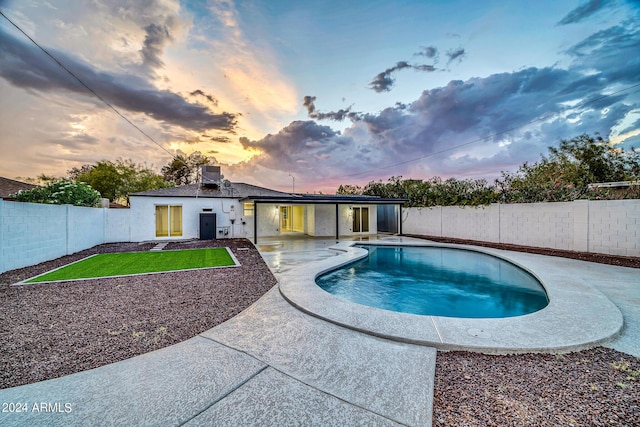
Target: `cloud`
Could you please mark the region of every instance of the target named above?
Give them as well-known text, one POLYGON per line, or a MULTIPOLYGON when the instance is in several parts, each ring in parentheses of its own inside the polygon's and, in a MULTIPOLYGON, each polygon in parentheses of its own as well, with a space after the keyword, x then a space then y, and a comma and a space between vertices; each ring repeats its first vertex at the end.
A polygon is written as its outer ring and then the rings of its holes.
POLYGON ((447 66, 457 59, 459 63, 462 60, 466 54, 465 49, 461 48, 456 48, 458 49, 453 49, 449 50, 446 54, 449 59, 447 63, 447 66))
POLYGON ((394 83, 394 79, 390 76, 395 72, 407 68, 411 68, 410 64, 404 61, 399 61, 395 66, 388 68, 374 77, 370 84, 371 88, 378 93, 386 91, 390 91, 394 83))
POLYGON ((422 64, 420 65, 413 65, 412 68, 419 71, 432 72, 437 70, 438 69, 434 66, 432 65, 422 64))
POLYGON ((628 84, 637 82, 637 77, 640 70, 640 56, 637 52, 640 45, 640 30, 637 25, 637 20, 630 20, 622 24, 611 27, 597 32, 571 47, 566 52, 574 58, 573 67, 589 74, 597 72, 600 77, 604 79, 602 83, 615 81, 628 84))
MULTIPOLYGON (((623 84, 629 84, 640 72, 640 64, 633 53, 639 42, 638 30, 630 24, 599 31, 569 49, 573 61, 567 69, 552 67, 532 67, 516 71, 452 81, 445 86, 423 91, 413 102, 386 108, 377 113, 361 113, 360 118, 340 133, 311 121, 291 123, 280 132, 256 141, 243 141, 244 147, 259 150, 262 154, 242 164, 242 172, 277 169, 303 172, 308 178, 307 187, 313 188, 314 182, 327 184, 364 183, 394 175, 422 178, 434 176, 479 177, 496 177, 504 170, 515 170, 525 161, 537 161, 547 148, 565 139, 585 133, 599 133, 608 138, 614 128, 631 133, 623 146, 637 140, 631 115, 640 109, 639 94, 633 91, 613 92, 623 84)), ((310 117, 321 117, 315 106, 316 97, 306 96, 302 102, 310 117)), ((266 184, 286 183, 286 178, 274 173, 274 181, 262 180, 266 184)), ((456 59, 462 56, 453 50, 450 58, 456 59)), ((302 178, 297 178, 296 184, 303 185, 302 178)), ((409 68, 403 65, 396 69, 409 68)))
MULTIPOLYGON (((116 107, 132 112, 140 112, 159 121, 189 129, 201 131, 211 129, 233 132, 236 126, 236 114, 224 112, 219 114, 212 114, 206 107, 188 102, 179 95, 167 90, 159 90, 141 77, 113 72, 100 71, 84 61, 53 49, 48 51, 84 82, 88 86, 116 107)), ((91 97, 89 91, 34 45, 18 39, 0 30, 0 48, 3 52, 3 59, 0 65, 0 76, 15 86, 30 90, 45 92, 67 91, 83 97, 91 97)))
POLYGON ((58 2, 60 10, 56 12, 44 12, 43 15, 52 14, 55 25, 48 25, 49 18, 40 16, 32 11, 26 14, 37 22, 37 32, 30 31, 30 34, 45 35, 51 37, 51 43, 59 43, 55 47, 71 52, 80 57, 89 58, 93 64, 108 68, 126 69, 133 74, 145 74, 151 77, 165 68, 165 50, 174 43, 181 43, 183 34, 192 26, 190 22, 182 19, 179 2, 172 0, 147 0, 143 1, 117 0, 93 0, 87 1, 58 2), (65 12, 67 8, 70 13, 65 12))
POLYGON ((426 47, 422 47, 422 50, 414 54, 416 56, 424 56, 431 59, 436 59, 438 55, 438 50, 436 47, 432 46, 428 46, 426 47))
POLYGON ((369 85, 373 90, 379 93, 390 91, 396 81, 392 78, 392 74, 400 70, 409 68, 420 71, 432 72, 437 70, 436 66, 424 64, 410 64, 405 61, 400 61, 393 67, 389 68, 375 76, 369 85))
POLYGON ((342 121, 346 119, 353 121, 362 120, 362 112, 355 112, 351 111, 352 106, 345 109, 341 109, 335 112, 331 112, 321 113, 316 110, 315 104, 316 96, 303 96, 303 106, 307 111, 308 117, 318 120, 325 120, 342 121))
POLYGON ((209 138, 211 142, 227 143, 231 142, 231 139, 229 137, 223 136, 214 136, 209 138))
POLYGON ((611 2, 610 0, 588 0, 583 4, 574 9, 561 20, 557 25, 564 25, 581 22, 583 20, 601 10, 604 8, 608 7, 611 2))
POLYGON ((303 105, 307 111, 308 115, 311 115, 315 113, 316 108, 314 103, 317 98, 314 96, 304 96, 303 99, 303 105))
MULTIPOLYGON (((433 64, 410 64, 405 61, 398 62, 395 66, 388 68, 374 77, 369 86, 378 93, 390 91, 395 83, 395 79, 391 76, 398 71, 405 69, 411 69, 424 72, 433 72, 439 70, 435 65, 438 61, 438 49, 432 45, 426 47, 422 47, 420 51, 414 54, 414 56, 423 56, 433 60, 433 64)), ((459 63, 465 55, 465 51, 462 47, 457 49, 448 51, 446 54, 449 58, 447 66, 457 59, 459 63)))
POLYGON ((258 150, 263 153, 261 157, 263 167, 276 168, 280 165, 291 165, 300 160, 306 160, 311 156, 331 151, 335 145, 343 145, 344 141, 339 132, 332 130, 329 126, 320 125, 313 121, 294 121, 274 135, 270 134, 259 140, 252 141, 244 137, 239 138, 243 148, 258 150))
POLYGON ((218 106, 218 101, 214 96, 207 94, 203 91, 199 89, 196 90, 191 92, 190 95, 193 96, 198 96, 203 97, 209 101, 209 102, 215 106, 218 106))
POLYGON ((169 27, 167 26, 154 24, 152 23, 145 27, 146 34, 141 51, 143 62, 143 64, 152 68, 162 67, 165 63, 160 59, 165 45, 172 40, 169 27))

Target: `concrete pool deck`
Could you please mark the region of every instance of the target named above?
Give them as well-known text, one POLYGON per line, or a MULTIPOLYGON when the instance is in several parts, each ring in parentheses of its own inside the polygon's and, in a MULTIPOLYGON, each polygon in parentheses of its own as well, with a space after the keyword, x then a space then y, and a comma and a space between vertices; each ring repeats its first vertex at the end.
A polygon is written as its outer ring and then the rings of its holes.
POLYGON ((545 288, 550 301, 548 306, 537 312, 517 317, 480 319, 429 316, 392 312, 353 303, 328 293, 316 285, 315 278, 323 273, 358 260, 367 256, 368 250, 352 246, 355 242, 343 242, 329 248, 339 255, 310 264, 290 269, 279 277, 280 291, 287 300, 301 310, 320 318, 342 326, 383 338, 429 346, 444 350, 470 350, 488 353, 507 353, 543 351, 548 352, 579 350, 607 342, 620 333, 623 326, 623 315, 614 303, 589 282, 591 274, 585 275, 585 267, 579 262, 570 262, 566 259, 477 247, 427 242, 423 240, 401 237, 392 237, 371 242, 361 243, 390 246, 432 246, 454 248, 489 254, 505 259, 525 269, 538 278, 545 288))
MULTIPOLYGON (((278 287, 274 287, 256 303, 236 317, 187 341, 117 363, 56 379, 0 391, 0 402, 27 403, 26 412, 0 412, 0 426, 135 425, 214 425, 218 426, 343 425, 430 425, 436 348, 385 339, 336 325, 298 310, 285 300, 278 287)), ((534 261, 540 257, 555 271, 571 267, 575 280, 602 293, 595 295, 598 302, 605 296, 617 306, 625 320, 622 331, 605 345, 640 357, 640 275, 638 270, 563 259, 524 254, 534 261)), ((328 249, 336 241, 307 239, 303 241, 273 240, 257 245, 282 286, 301 276, 300 270, 316 264, 342 262, 343 252, 328 249)), ((586 325, 571 325, 574 330, 594 322, 601 314, 593 311, 586 325)), ((464 329, 460 334, 473 342, 476 337, 464 329)), ((405 238, 385 238, 386 242, 411 241, 405 238)), ((588 308, 591 299, 582 302, 588 308)))

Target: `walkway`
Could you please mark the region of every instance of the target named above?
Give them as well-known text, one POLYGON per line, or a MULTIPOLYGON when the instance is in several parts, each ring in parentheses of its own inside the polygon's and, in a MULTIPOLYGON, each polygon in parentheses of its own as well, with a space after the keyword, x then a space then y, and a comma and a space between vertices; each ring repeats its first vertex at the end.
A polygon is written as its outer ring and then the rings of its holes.
MULTIPOLYGON (((310 426, 347 425, 431 425, 432 395, 436 350, 429 347, 386 340, 338 326, 303 313, 286 302, 276 286, 251 307, 227 322, 182 343, 117 363, 57 379, 0 391, 0 402, 20 404, 11 407, 26 410, 19 413, 0 412, 0 426, 135 425, 170 425, 263 426, 300 425, 310 426)), ((596 286, 621 309, 626 324, 620 336, 607 345, 640 357, 640 281, 636 270, 565 260, 555 261, 578 269, 584 282, 596 286)), ((325 263, 340 252, 326 250, 335 240, 272 241, 258 247, 280 281, 315 259, 325 263)))

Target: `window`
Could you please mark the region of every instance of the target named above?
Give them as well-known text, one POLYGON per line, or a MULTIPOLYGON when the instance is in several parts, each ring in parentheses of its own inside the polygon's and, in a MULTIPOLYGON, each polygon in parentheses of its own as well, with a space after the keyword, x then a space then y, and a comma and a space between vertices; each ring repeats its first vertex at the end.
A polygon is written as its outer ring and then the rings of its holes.
POLYGON ((254 203, 252 202, 244 202, 243 209, 243 213, 244 217, 252 217, 254 214, 254 203))
POLYGON ((156 237, 163 237, 182 236, 182 206, 158 205, 155 207, 156 223, 156 237))

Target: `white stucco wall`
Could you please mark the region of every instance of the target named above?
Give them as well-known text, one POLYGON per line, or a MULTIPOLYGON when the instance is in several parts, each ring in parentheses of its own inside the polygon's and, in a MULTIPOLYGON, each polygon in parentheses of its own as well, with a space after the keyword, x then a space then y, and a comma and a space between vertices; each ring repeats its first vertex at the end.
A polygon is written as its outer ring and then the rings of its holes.
POLYGON ((277 204, 269 204, 257 203, 257 209, 258 213, 257 218, 258 224, 257 233, 259 237, 264 237, 279 236, 279 212, 277 204))
POLYGON ((325 237, 335 237, 336 233, 336 224, 335 217, 336 213, 335 205, 316 205, 312 208, 315 208, 314 223, 314 236, 325 237))
POLYGON ((132 196, 130 200, 131 224, 135 224, 131 229, 131 241, 167 240, 199 238, 199 216, 206 209, 212 209, 210 213, 215 213, 217 229, 215 238, 252 237, 252 228, 241 224, 244 219, 242 204, 236 199, 224 198, 200 198, 178 197, 150 197, 132 196), (155 209, 157 205, 182 206, 182 236, 156 237, 155 222, 155 209), (233 207, 236 213, 235 223, 231 225, 230 216, 231 207, 233 207))
POLYGON ((353 232, 353 220, 352 207, 362 207, 359 205, 339 205, 339 214, 340 218, 339 223, 339 236, 352 236, 373 234, 377 234, 377 212, 376 205, 362 206, 369 208, 369 231, 364 233, 360 232, 353 232))
POLYGON ((640 256, 640 200, 596 201, 581 200, 572 202, 493 205, 482 208, 456 207, 403 208, 403 233, 448 237, 578 251, 583 251, 628 256, 640 256))
POLYGON ((315 225, 315 207, 314 205, 310 205, 306 207, 305 212, 306 217, 305 220, 305 225, 306 231, 309 236, 316 236, 315 225))

